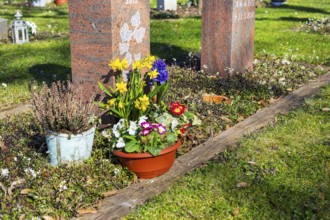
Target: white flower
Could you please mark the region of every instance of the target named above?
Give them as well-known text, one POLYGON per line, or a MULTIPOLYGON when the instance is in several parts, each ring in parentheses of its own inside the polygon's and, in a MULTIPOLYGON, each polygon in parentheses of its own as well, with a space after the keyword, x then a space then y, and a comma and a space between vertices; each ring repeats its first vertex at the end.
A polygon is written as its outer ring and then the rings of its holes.
POLYGON ((253 64, 255 65, 259 63, 258 59, 254 59, 253 64))
POLYGON ((5 169, 2 169, 1 172, 1 176, 3 177, 7 177, 9 175, 9 171, 6 167, 5 169))
POLYGON ((15 160, 13 161, 17 161, 17 157, 12 158, 15 160))
POLYGON ((104 130, 103 130, 101 134, 102 134, 102 136, 108 139, 110 139, 112 135, 111 134, 110 130, 108 129, 104 130))
POLYGON ((7 88, 7 84, 5 83, 0 84, 3 86, 1 87, 7 88))
POLYGON ((67 189, 67 186, 65 185, 66 183, 65 179, 64 181, 61 181, 58 187, 59 187, 59 191, 61 192, 67 189))
POLYGON ((136 122, 132 121, 130 121, 130 126, 127 131, 129 134, 130 135, 136 135, 138 127, 136 122))
POLYGON ((284 65, 288 64, 288 66, 291 62, 285 59, 284 59, 280 62, 284 65))
POLYGON ((141 116, 139 119, 138 123, 141 127, 141 125, 144 121, 145 123, 148 118, 147 116, 141 116))
POLYGON ((25 173, 29 173, 35 178, 36 177, 36 173, 33 169, 29 168, 25 169, 24 168, 25 173))
POLYGON ((123 138, 119 138, 116 145, 117 148, 123 148, 125 146, 125 142, 124 142, 123 138))
POLYGON ((118 130, 118 126, 115 125, 112 130, 112 132, 116 138, 119 138, 120 136, 120 132, 118 130))
POLYGON ((120 174, 120 170, 117 168, 114 169, 114 173, 116 176, 119 172, 120 174))

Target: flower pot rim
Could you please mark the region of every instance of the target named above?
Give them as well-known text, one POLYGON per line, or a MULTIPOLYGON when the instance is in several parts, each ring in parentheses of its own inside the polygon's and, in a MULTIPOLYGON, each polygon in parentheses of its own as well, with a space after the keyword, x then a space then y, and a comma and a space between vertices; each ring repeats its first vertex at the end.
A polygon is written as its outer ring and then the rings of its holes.
MULTIPOLYGON (((117 156, 124 158, 147 158, 156 157, 147 152, 145 153, 129 153, 123 152, 119 150, 114 150, 113 153, 117 156)), ((181 146, 181 142, 182 143, 180 139, 178 139, 176 143, 171 146, 166 148, 162 150, 161 151, 159 155, 157 155, 157 156, 166 154, 173 151, 177 149, 181 146)))
POLYGON ((81 133, 75 134, 70 134, 72 135, 65 133, 56 132, 52 131, 49 131, 49 135, 46 136, 52 137, 50 136, 55 136, 69 138, 70 136, 70 139, 75 138, 79 138, 83 136, 88 135, 95 132, 96 126, 94 126, 89 129, 81 133))

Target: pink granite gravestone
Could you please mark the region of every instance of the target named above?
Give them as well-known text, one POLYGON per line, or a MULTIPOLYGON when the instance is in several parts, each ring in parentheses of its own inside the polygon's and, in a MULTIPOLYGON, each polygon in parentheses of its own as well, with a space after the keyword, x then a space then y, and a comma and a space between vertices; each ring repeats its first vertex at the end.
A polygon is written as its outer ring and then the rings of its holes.
POLYGON ((203 2, 202 17, 202 41, 201 66, 207 71, 211 73, 219 72, 221 76, 230 76, 231 73, 236 72, 241 72, 247 69, 253 69, 254 37, 255 7, 255 0, 209 0, 203 2), (232 70, 230 72, 228 68, 232 70))
POLYGON ((126 57, 130 64, 134 61, 146 56, 150 54, 150 17, 149 0, 69 0, 69 6, 70 28, 71 54, 72 74, 73 82, 83 83, 87 100, 94 92, 99 93, 98 81, 114 86, 114 77, 108 65, 110 60, 118 58, 122 59, 126 57))

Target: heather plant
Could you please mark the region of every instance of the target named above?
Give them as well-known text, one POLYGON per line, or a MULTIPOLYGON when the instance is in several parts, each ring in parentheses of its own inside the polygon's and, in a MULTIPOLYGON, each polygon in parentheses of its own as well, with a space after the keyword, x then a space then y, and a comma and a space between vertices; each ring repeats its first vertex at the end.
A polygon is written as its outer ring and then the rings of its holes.
POLYGON ((39 91, 38 86, 34 85, 31 88, 32 95, 32 104, 36 119, 41 125, 45 132, 54 132, 72 134, 78 134, 91 128, 95 121, 95 114, 98 107, 93 101, 94 97, 91 97, 89 101, 84 101, 83 96, 83 90, 81 84, 73 84, 69 81, 64 82, 56 81, 49 88, 45 83, 39 91))

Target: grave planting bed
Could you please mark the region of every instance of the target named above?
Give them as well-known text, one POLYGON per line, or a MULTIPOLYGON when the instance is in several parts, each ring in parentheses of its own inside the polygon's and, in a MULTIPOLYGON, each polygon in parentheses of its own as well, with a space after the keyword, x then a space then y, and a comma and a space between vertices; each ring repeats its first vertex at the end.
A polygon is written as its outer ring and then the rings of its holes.
POLYGON ((81 218, 89 219, 104 219, 120 217, 128 213, 132 208, 160 192, 188 171, 204 163, 230 146, 240 137, 264 126, 273 121, 277 114, 286 112, 300 103, 302 99, 315 93, 319 87, 329 82, 330 74, 325 74, 315 81, 324 71, 321 67, 305 65, 291 60, 285 60, 270 56, 261 58, 255 61, 254 71, 235 76, 229 79, 222 79, 217 76, 173 66, 170 70, 172 87, 167 96, 168 101, 179 100, 188 105, 190 110, 194 111, 203 120, 203 125, 195 130, 190 130, 184 140, 184 144, 179 153, 181 155, 169 173, 153 180, 136 182, 134 175, 119 166, 115 158, 109 158, 108 147, 99 133, 95 141, 93 157, 82 164, 71 166, 64 165, 54 168, 49 165, 43 137, 39 134, 39 129, 30 115, 19 115, 11 119, 4 119, 0 121, 1 139, 0 144, 1 150, 0 167, 8 170, 9 174, 1 177, 1 184, 0 197, 5 199, 1 201, 1 218, 6 219, 23 217, 27 218, 49 216, 56 218, 62 217, 67 218, 88 213, 81 218), (201 101, 201 94, 213 92, 228 97, 229 102, 217 104, 208 104, 201 101), (313 82, 292 93, 292 91, 309 82, 313 82))

